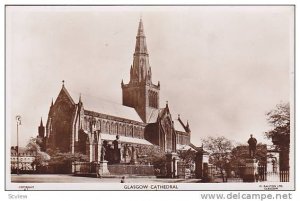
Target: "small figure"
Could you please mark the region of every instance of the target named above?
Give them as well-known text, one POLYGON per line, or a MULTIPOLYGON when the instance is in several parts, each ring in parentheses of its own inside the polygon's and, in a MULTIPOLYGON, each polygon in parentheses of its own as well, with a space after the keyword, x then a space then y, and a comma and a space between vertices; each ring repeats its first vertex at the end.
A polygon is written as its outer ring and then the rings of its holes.
POLYGON ((125 183, 125 176, 122 176, 121 181, 121 183, 125 183))
POLYGON ((106 149, 104 145, 104 143, 101 148, 101 154, 100 161, 104 161, 105 159, 105 155, 106 149))
POLYGON ((250 158, 254 158, 256 153, 256 149, 257 141, 253 136, 251 133, 249 140, 248 139, 249 149, 249 154, 250 158))
POLYGON ((120 163, 121 159, 121 143, 119 138, 121 137, 118 135, 116 135, 116 140, 113 141, 114 153, 114 162, 116 163, 120 163))

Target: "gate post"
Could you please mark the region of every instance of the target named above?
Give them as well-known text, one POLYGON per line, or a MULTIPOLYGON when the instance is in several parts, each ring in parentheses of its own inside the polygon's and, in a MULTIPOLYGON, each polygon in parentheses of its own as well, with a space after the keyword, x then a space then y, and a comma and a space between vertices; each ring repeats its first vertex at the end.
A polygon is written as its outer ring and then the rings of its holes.
POLYGON ((167 177, 170 178, 176 178, 178 174, 177 167, 177 163, 179 160, 178 154, 174 152, 170 153, 168 153, 166 154, 167 162, 167 177))
POLYGON ((203 150, 199 150, 196 154, 195 161, 195 175, 197 179, 201 179, 203 176, 203 150))

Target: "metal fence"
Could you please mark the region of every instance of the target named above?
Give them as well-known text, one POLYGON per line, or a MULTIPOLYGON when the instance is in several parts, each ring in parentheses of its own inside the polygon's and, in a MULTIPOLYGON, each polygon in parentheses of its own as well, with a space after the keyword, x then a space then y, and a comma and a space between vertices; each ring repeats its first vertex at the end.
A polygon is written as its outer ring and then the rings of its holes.
POLYGON ((113 165, 108 165, 108 169, 110 173, 110 174, 117 175, 122 175, 126 174, 131 175, 136 175, 153 176, 154 174, 154 169, 153 165, 134 165, 120 164, 117 164, 113 165))
POLYGON ((243 182, 243 177, 244 179, 245 174, 253 173, 255 176, 255 181, 258 182, 265 182, 263 181, 272 182, 289 182, 290 180, 290 175, 289 171, 267 171, 267 170, 266 166, 259 166, 256 168, 253 167, 239 166, 236 170, 235 178, 230 178, 231 182, 243 182))
POLYGON ((248 177, 250 176, 248 175, 253 175, 255 183, 256 182, 289 182, 290 180, 290 172, 288 171, 278 171, 280 170, 274 171, 272 168, 271 171, 267 171, 267 167, 265 166, 251 167, 247 167, 244 165, 240 166, 238 166, 232 167, 229 171, 229 169, 223 171, 218 168, 214 166, 212 166, 208 168, 209 172, 209 177, 211 182, 224 182, 237 183, 244 182, 244 178, 246 183, 248 177))
POLYGON ((18 173, 17 169, 19 168, 19 173, 22 174, 31 174, 35 173, 35 170, 33 164, 32 166, 32 162, 19 162, 19 166, 18 167, 17 162, 11 162, 11 173, 14 174, 18 173))
MULTIPOLYGON (((154 169, 153 165, 142 165, 136 164, 138 165, 120 164, 114 164, 112 165, 107 165, 107 167, 111 175, 138 175, 153 176, 154 174, 154 169)), ((96 163, 84 162, 74 162, 72 166, 74 175, 75 174, 91 174, 96 173, 97 165, 96 163)))

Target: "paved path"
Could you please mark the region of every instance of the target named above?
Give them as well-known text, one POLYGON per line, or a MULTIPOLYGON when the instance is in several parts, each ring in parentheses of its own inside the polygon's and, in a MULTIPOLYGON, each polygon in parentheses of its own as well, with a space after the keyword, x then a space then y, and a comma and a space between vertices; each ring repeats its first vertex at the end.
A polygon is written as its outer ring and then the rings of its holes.
MULTIPOLYGON (((120 183, 121 178, 120 177, 108 178, 101 178, 81 177, 70 175, 46 174, 48 175, 38 174, 34 175, 30 174, 24 174, 22 175, 12 175, 11 177, 11 181, 15 183, 120 183)), ((147 177, 137 177, 133 178, 126 178, 126 183, 197 183, 201 181, 198 179, 168 179, 164 178, 164 179, 159 178, 147 177)))

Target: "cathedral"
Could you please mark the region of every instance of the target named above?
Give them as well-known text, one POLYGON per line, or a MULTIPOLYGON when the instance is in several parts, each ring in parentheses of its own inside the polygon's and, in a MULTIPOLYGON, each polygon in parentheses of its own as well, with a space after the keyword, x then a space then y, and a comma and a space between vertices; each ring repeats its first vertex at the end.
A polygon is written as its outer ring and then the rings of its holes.
POLYGON ((80 152, 87 155, 90 162, 99 161, 103 150, 102 146, 105 146, 105 160, 111 163, 115 162, 115 157, 110 155, 109 150, 113 149, 114 143, 117 139, 120 150, 119 162, 135 162, 136 156, 132 156, 134 152, 138 156, 140 149, 144 146, 156 146, 167 153, 177 152, 177 150, 190 148, 193 146, 190 142, 191 131, 188 122, 184 123, 179 115, 174 118, 171 113, 169 107, 168 102, 161 108, 159 104, 160 100, 160 81, 156 84, 152 83, 152 74, 147 47, 145 34, 142 20, 140 20, 137 33, 135 49, 133 56, 133 62, 130 68, 130 79, 128 83, 121 82, 122 96, 122 105, 104 101, 102 100, 83 96, 78 94, 79 98, 76 101, 70 94, 64 82, 55 102, 52 101, 49 111, 46 125, 41 121, 39 128, 39 137, 43 139, 42 148, 45 150, 49 148, 54 149, 58 149, 62 152, 80 152))

